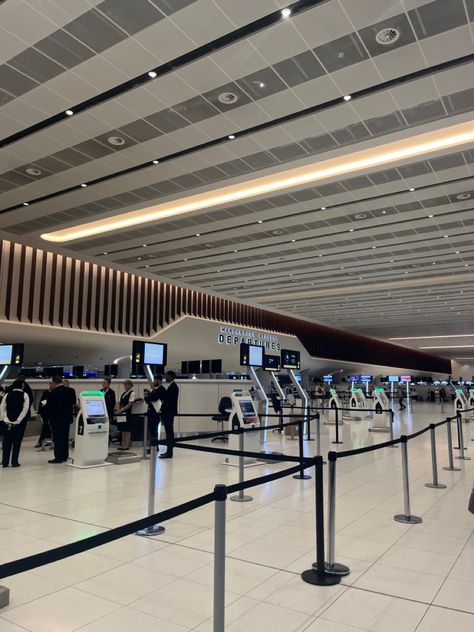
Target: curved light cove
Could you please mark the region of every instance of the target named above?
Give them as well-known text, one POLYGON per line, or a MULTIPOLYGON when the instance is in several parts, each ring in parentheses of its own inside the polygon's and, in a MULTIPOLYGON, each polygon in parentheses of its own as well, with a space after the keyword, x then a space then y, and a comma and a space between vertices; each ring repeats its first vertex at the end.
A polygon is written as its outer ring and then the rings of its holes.
POLYGON ((474 141, 474 122, 472 121, 404 139, 328 160, 288 170, 235 185, 219 188, 208 192, 190 196, 166 203, 113 216, 41 235, 44 240, 61 243, 89 237, 142 224, 189 213, 271 193, 370 168, 466 144, 474 141))

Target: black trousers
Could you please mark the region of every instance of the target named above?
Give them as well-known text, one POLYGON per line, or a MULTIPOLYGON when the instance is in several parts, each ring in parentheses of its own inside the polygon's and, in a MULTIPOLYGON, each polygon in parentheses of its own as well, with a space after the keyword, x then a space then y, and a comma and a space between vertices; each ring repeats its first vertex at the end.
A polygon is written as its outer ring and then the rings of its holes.
POLYGON ((54 459, 64 462, 68 460, 69 454, 69 431, 70 425, 69 421, 50 421, 50 423, 54 445, 54 459))
POLYGON ((42 426, 40 435, 38 439, 38 444, 41 444, 44 440, 52 438, 51 437, 51 430, 50 426, 48 422, 42 421, 42 426))
POLYGON ((169 415, 165 413, 162 413, 161 416, 165 429, 166 437, 167 450, 166 454, 170 456, 174 455, 173 454, 174 440, 174 415, 169 415))
POLYGON ((160 414, 155 412, 150 411, 148 414, 148 432, 149 438, 154 439, 158 439, 158 429, 160 421, 160 414))
POLYGON ((18 460, 21 444, 23 439, 26 426, 26 419, 19 424, 14 426, 9 429, 6 425, 4 428, 3 446, 2 455, 2 465, 7 467, 10 463, 10 456, 11 458, 11 464, 14 465, 18 464, 18 460))

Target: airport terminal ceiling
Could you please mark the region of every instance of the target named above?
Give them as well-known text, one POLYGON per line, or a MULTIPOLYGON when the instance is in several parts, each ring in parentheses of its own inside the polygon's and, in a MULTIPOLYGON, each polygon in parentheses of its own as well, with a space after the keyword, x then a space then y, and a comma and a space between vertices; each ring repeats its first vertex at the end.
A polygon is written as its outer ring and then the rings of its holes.
POLYGON ((460 359, 474 357, 473 302, 474 152, 472 112, 474 103, 473 0, 377 0, 302 0, 289 4, 275 0, 134 0, 133 5, 120 0, 61 2, 6 1, 0 4, 0 97, 1 111, 0 234, 1 238, 242 301, 358 333, 460 359), (109 230, 64 242, 47 241, 41 236, 145 209, 161 217, 141 224, 140 215, 122 229, 109 230), (249 182, 266 177, 267 187, 249 191, 249 182), (297 167, 306 178, 281 184, 297 167), (216 191, 232 187, 233 197, 216 200, 216 191))

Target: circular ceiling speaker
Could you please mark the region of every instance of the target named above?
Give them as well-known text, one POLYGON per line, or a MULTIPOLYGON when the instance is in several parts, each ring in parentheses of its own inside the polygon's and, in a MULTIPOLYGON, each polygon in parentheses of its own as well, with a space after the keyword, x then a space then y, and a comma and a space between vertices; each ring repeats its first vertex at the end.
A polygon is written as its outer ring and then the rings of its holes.
POLYGON ((119 136, 111 136, 107 139, 109 143, 110 144, 114 146, 123 146, 125 143, 125 139, 119 136))
POLYGON ((456 195, 456 199, 461 200, 466 200, 471 198, 471 194, 469 193, 461 193, 456 195))
POLYGON ((285 231, 281 229, 277 229, 272 231, 272 234, 278 236, 285 234, 285 231))
POLYGON ((367 214, 365 213, 358 213, 354 215, 355 219, 362 220, 360 219, 365 219, 367 218, 367 214))
POLYGON ((31 167, 32 168, 27 168, 25 171, 28 175, 36 177, 41 175, 42 173, 42 171, 40 169, 31 167))
POLYGON ((224 104, 233 104, 237 102, 238 101, 238 97, 235 93, 231 92, 224 92, 218 95, 218 101, 224 104))
POLYGON ((388 46, 394 43, 399 39, 400 35, 400 31, 395 28, 391 27, 381 29, 376 35, 375 38, 378 44, 385 46, 388 46))

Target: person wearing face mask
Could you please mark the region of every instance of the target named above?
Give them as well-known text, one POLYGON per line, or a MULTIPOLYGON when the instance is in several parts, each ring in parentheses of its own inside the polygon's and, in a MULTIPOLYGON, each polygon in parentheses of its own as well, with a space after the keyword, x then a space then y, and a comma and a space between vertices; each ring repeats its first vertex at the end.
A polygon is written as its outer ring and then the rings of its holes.
POLYGON ((11 458, 11 467, 19 467, 18 457, 26 426, 26 418, 29 412, 30 406, 30 400, 27 394, 23 389, 23 384, 21 380, 15 380, 3 398, 0 405, 0 418, 3 419, 4 428, 4 432, 2 452, 2 464, 5 469, 10 465, 10 456, 11 458))
POLYGON ((160 458, 173 458, 174 438, 174 418, 177 414, 178 410, 178 406, 179 388, 175 381, 176 375, 174 371, 166 371, 166 380, 169 385, 166 390, 166 393, 163 400, 161 408, 161 417, 165 428, 167 448, 166 453, 160 455, 160 458))

